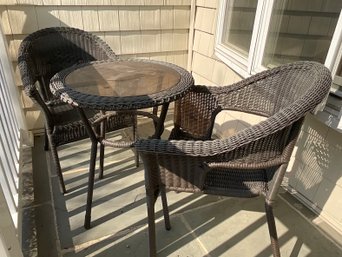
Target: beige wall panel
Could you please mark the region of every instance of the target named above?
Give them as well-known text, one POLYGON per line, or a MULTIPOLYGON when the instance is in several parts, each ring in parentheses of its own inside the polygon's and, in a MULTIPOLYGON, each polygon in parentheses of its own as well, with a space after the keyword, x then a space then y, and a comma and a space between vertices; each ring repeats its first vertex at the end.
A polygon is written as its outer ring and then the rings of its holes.
POLYGON ((12 34, 11 25, 10 27, 9 19, 8 15, 7 8, 3 6, 0 6, 0 18, 1 20, 2 30, 5 35, 12 34))
POLYGON ((141 51, 145 53, 154 52, 160 52, 161 50, 161 36, 160 31, 152 31, 148 32, 142 31, 141 36, 141 51))
POLYGON ((130 54, 141 53, 141 34, 136 32, 122 32, 121 35, 121 53, 124 54, 130 54))
POLYGON ((98 10, 99 16, 100 30, 103 31, 118 31, 119 29, 119 18, 118 7, 99 7, 98 10))
POLYGON ((17 4, 30 5, 42 5, 43 3, 43 1, 41 0, 17 0, 17 4))
POLYGON ((180 29, 189 28, 190 22, 190 9, 187 7, 178 7, 174 9, 174 28, 176 29, 180 29))
POLYGON ((187 60, 187 51, 180 51, 176 52, 170 52, 166 53, 164 57, 164 61, 172 63, 184 68, 186 68, 187 60))
POLYGON ((164 0, 166 6, 167 5, 191 5, 191 0, 164 0))
POLYGON ((160 29, 161 24, 160 9, 159 7, 141 7, 140 9, 140 13, 141 29, 143 30, 156 29, 160 29))
POLYGON ((18 2, 15 0, 0 0, 0 4, 3 5, 8 5, 15 4, 18 2))
POLYGON ((103 39, 111 48, 117 55, 121 54, 121 37, 119 32, 106 32, 103 39))
POLYGON ((204 32, 197 30, 195 32, 194 39, 193 50, 209 57, 213 55, 214 53, 214 44, 215 40, 214 35, 204 32))
MULTIPOLYGON (((77 5, 81 6, 88 5, 100 5, 105 3, 105 1, 103 0, 59 0, 61 1, 61 5, 77 5)), ((106 1, 110 4, 110 0, 106 1)))
POLYGON ((193 49, 191 50, 204 54, 203 52, 198 49, 200 49, 201 37, 202 32, 197 30, 194 30, 193 46, 193 49))
MULTIPOLYGON (((99 0, 94 0, 95 3, 94 4, 96 3, 96 5, 114 5, 111 3, 115 0, 101 0, 103 1, 99 0)), ((124 0, 119 1, 121 0, 117 1, 119 2, 123 2, 124 0)), ((93 0, 89 0, 91 1, 93 0)))
POLYGON ((218 1, 216 0, 209 0, 211 1, 203 0, 197 0, 196 3, 197 6, 205 7, 209 8, 213 8, 213 9, 217 8, 218 4, 218 1))
POLYGON ((186 69, 187 65, 188 52, 183 52, 185 53, 175 53, 174 56, 174 64, 175 64, 185 69, 186 69))
POLYGON ((172 7, 164 7, 162 8, 161 9, 161 29, 173 29, 174 25, 174 8, 172 7))
POLYGON ((85 31, 93 32, 98 31, 100 30, 98 12, 97 7, 82 7, 82 13, 83 27, 85 31))
POLYGON ((151 60, 162 61, 166 61, 166 54, 161 53, 157 53, 155 54, 151 54, 150 58, 151 60))
POLYGON ((103 0, 102 6, 103 5, 109 5, 107 4, 117 6, 122 5, 126 5, 126 2, 130 2, 130 4, 134 4, 134 2, 138 3, 142 3, 140 2, 144 0, 103 0))
POLYGON ((174 31, 173 34, 173 50, 176 51, 180 50, 184 50, 188 49, 188 31, 182 30, 178 30, 180 31, 174 31))
POLYGON ((237 82, 241 80, 242 78, 236 73, 231 69, 228 66, 226 72, 225 77, 223 83, 225 85, 229 85, 237 82))
POLYGON ((164 4, 164 0, 144 0, 144 4, 147 5, 155 5, 162 6, 164 4))
POLYGON ((14 62, 17 62, 18 54, 19 47, 21 43, 25 36, 26 35, 22 35, 20 36, 15 36, 15 38, 11 37, 7 37, 8 41, 8 52, 10 60, 14 62))
POLYGON ((140 30, 140 8, 138 7, 120 7, 119 10, 119 22, 120 30, 123 31, 136 30, 140 30))
POLYGON ((217 86, 213 84, 214 83, 210 81, 194 71, 192 73, 195 83, 195 85, 206 85, 217 86))
POLYGON ((11 6, 8 10, 9 20, 13 35, 14 34, 28 34, 33 32, 37 30, 38 29, 38 25, 37 20, 35 9, 32 5, 32 7, 17 7, 11 6))
POLYGON ((212 77, 212 79, 211 79, 215 84, 220 85, 224 85, 224 82, 226 74, 228 67, 223 63, 219 61, 215 61, 214 63, 214 67, 212 77))
POLYGON ((44 5, 60 5, 61 4, 61 0, 42 0, 44 5))
POLYGON ((63 7, 59 7, 59 15, 61 23, 61 26, 68 26, 81 29, 83 30, 82 12, 81 7, 67 7, 61 6, 63 7))
MULTIPOLYGON (((17 61, 13 61, 15 62, 12 62, 13 72, 15 84, 18 86, 20 86, 22 85, 21 77, 18 65, 17 66, 17 61)), ((20 89, 18 90, 21 90, 21 88, 19 87, 20 89)))
POLYGON ((206 56, 194 52, 193 57, 193 65, 192 70, 203 77, 210 81, 212 81, 212 76, 215 62, 216 61, 206 56))
POLYGON ((44 127, 44 119, 43 114, 39 111, 29 111, 25 112, 26 122, 27 120, 27 126, 28 130, 32 130, 39 129, 44 127))
POLYGON ((38 6, 40 7, 36 7, 37 18, 38 24, 38 28, 41 29, 49 27, 56 27, 61 26, 61 23, 59 17, 59 13, 56 7, 48 7, 38 6))
MULTIPOLYGON (((144 0, 122 0, 124 1, 124 5, 132 5, 137 6, 144 5, 144 0)), ((111 0, 113 1, 115 1, 111 3, 115 5, 116 0, 111 0)))
POLYGON ((161 51, 172 51, 173 49, 173 31, 161 31, 161 51))
POLYGON ((216 15, 216 10, 207 8, 198 7, 197 10, 195 21, 195 29, 197 29, 214 35, 215 27, 214 25, 216 20, 215 13, 216 15))
POLYGON ((173 53, 166 53, 166 62, 173 63, 175 63, 175 59, 173 53))
POLYGON ((24 109, 31 108, 36 108, 34 109, 38 110, 38 106, 31 100, 31 98, 26 95, 24 90, 23 89, 20 93, 22 105, 24 109))

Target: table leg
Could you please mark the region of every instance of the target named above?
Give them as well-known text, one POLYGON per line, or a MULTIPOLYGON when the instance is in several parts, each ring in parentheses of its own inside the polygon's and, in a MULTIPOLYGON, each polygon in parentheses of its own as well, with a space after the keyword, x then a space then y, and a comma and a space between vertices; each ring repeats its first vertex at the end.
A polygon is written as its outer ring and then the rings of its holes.
POLYGON ((169 105, 169 103, 164 103, 162 106, 161 112, 159 118, 157 126, 156 124, 155 134, 151 137, 158 139, 160 139, 162 134, 164 130, 164 124, 168 109, 169 105))
POLYGON ((91 148, 90 163, 89 168, 88 185, 87 200, 85 217, 84 226, 87 230, 88 229, 90 228, 91 218, 91 211, 92 205, 93 191, 94 185, 95 169, 96 159, 97 149, 97 145, 98 141, 96 136, 84 112, 81 108, 77 108, 81 117, 82 121, 83 121, 89 135, 91 142, 91 148))
POLYGON ((91 156, 89 169, 88 184, 87 200, 85 217, 84 226, 87 230, 88 229, 92 226, 90 226, 91 220, 91 211, 92 207, 93 191, 94 186, 95 168, 96 159, 97 147, 97 143, 92 142, 91 151, 91 156))

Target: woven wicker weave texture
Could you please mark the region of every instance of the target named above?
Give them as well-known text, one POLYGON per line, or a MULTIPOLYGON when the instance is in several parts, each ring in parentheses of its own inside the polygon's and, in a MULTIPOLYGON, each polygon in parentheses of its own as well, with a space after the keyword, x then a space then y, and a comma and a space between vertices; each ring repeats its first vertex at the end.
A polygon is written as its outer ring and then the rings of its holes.
MULTIPOLYGON (((20 46, 18 60, 21 77, 24 87, 25 93, 39 106, 43 113, 45 118, 45 127, 48 143, 51 149, 54 163, 59 176, 63 192, 66 192, 63 178, 57 151, 57 147, 64 144, 83 139, 88 137, 88 133, 77 112, 74 108, 54 96, 50 91, 49 86, 50 80, 55 73, 74 65, 99 60, 110 60, 118 58, 108 45, 98 37, 90 33, 78 29, 58 27, 59 28, 49 28, 40 30, 31 34, 24 39, 20 46)), ((114 115, 107 123, 107 131, 111 131, 134 125, 132 117, 128 115, 114 115)), ((87 117, 92 121, 97 118, 97 111, 93 110, 86 110, 87 117)))
MULTIPOLYGON (((274 257, 280 256, 280 253, 272 207, 288 163, 306 113, 312 112, 328 93, 331 85, 331 76, 329 70, 319 63, 309 62, 298 62, 285 65, 257 74, 232 85, 220 87, 196 86, 184 97, 177 102, 175 108, 174 127, 169 140, 140 140, 136 145, 145 165, 145 174, 149 220, 150 256, 156 256, 156 251, 154 229, 154 205, 159 191, 170 190, 190 192, 198 192, 237 197, 253 197, 261 195, 265 196, 265 206, 274 257), (211 140, 211 136, 216 115, 223 110, 234 110, 264 116, 266 119, 227 138, 211 140)), ((170 228, 166 200, 162 198, 166 223, 166 228, 170 228)))

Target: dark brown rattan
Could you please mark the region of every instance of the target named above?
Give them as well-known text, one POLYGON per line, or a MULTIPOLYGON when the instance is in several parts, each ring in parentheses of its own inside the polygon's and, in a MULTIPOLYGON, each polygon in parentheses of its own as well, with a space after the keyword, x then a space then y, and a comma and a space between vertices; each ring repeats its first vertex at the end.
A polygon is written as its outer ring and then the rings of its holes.
MULTIPOLYGON (((23 40, 20 46, 18 60, 21 77, 25 92, 34 102, 38 104, 45 116, 45 124, 46 134, 52 153, 53 159, 63 192, 65 193, 66 191, 57 151, 57 147, 71 142, 80 140, 88 137, 87 131, 77 111, 73 107, 62 101, 51 93, 49 87, 50 80, 54 74, 64 69, 77 64, 100 60, 115 60, 118 58, 108 45, 98 37, 94 35, 78 29, 58 27, 59 28, 48 28, 40 30, 29 35, 23 40)), ((119 114, 111 116, 106 123, 106 131, 111 131, 134 125, 131 115, 119 114)), ((98 112, 94 110, 86 110, 86 115, 92 122, 98 118, 98 112)), ((100 161, 101 159, 101 174, 103 170, 103 145, 101 145, 100 161)), ((47 140, 45 148, 47 149, 47 140)))
MULTIPOLYGON (((237 197, 253 197, 261 195, 265 196, 265 208, 274 257, 280 257, 280 253, 272 206, 282 180, 305 115, 313 110, 322 101, 329 91, 331 83, 330 71, 320 64, 312 62, 299 62, 285 65, 257 74, 232 85, 219 87, 194 86, 186 96, 176 102, 174 122, 175 126, 171 134, 170 140, 145 139, 139 140, 136 144, 137 149, 144 162, 145 170, 149 228, 150 256, 156 256, 154 206, 159 191, 167 189, 186 192, 198 192, 237 197), (228 138, 211 140, 211 135, 216 115, 223 110, 234 110, 264 116, 265 120, 236 133, 228 138)), ((168 216, 167 205, 164 210, 164 216, 168 216)))
MULTIPOLYGON (((164 62, 140 59, 124 60, 109 59, 107 60, 97 61, 79 64, 61 71, 54 75, 50 82, 50 88, 52 93, 71 105, 77 107, 85 124, 89 124, 83 111, 85 109, 99 109, 107 112, 93 122, 95 124, 103 124, 102 119, 106 119, 112 116, 111 111, 123 114, 141 115, 152 119, 155 127, 155 132, 152 138, 160 138, 164 128, 164 123, 168 108, 170 102, 174 101, 182 97, 193 85, 193 79, 189 72, 178 66, 164 62), (83 81, 73 79, 81 74, 85 74, 90 78, 83 81), (150 108, 154 108, 153 113, 138 109, 150 108), (160 104, 162 107, 158 117, 156 109, 160 104), (89 88, 88 86, 94 83, 94 87, 89 88)), ((103 137, 97 138, 90 126, 86 126, 92 142, 88 186, 88 192, 84 226, 87 229, 91 227, 91 217, 92 195, 94 183, 94 172, 96 151, 95 144, 99 141, 102 145, 126 147, 133 146, 136 141, 128 142, 118 141, 114 142, 103 137)), ((167 207, 165 191, 162 191, 162 197, 163 205, 167 207)), ((165 215, 166 225, 168 226, 168 217, 165 215)))

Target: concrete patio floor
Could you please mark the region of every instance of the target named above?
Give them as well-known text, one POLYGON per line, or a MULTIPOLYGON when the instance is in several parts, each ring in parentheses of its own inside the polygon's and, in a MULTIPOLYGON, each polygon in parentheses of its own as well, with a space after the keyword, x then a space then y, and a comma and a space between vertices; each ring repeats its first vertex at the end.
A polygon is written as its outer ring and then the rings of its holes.
MULTIPOLYGON (((89 140, 85 140, 58 148, 68 194, 60 194, 58 180, 50 160, 49 153, 42 150, 43 136, 35 139, 35 154, 34 169, 44 172, 48 169, 52 210, 50 220, 38 218, 36 222, 41 224, 41 233, 37 240, 40 245, 40 256, 50 256, 54 255, 68 257, 99 256, 141 257, 148 256, 148 241, 143 166, 136 168, 134 162, 134 155, 132 149, 115 149, 107 147, 105 153, 105 177, 101 181, 96 177, 93 202, 91 229, 85 230, 83 226, 86 199, 89 152, 89 140)), ((201 257, 205 256, 256 257, 272 256, 262 198, 242 199, 183 193, 167 192, 172 228, 169 232, 165 230, 163 224, 160 199, 156 203, 157 219, 157 242, 158 256, 201 257)), ((282 189, 274 209, 282 257, 320 257, 325 256, 334 257, 342 256, 340 236, 331 241, 313 221, 315 216, 286 192, 282 189)), ((151 130, 151 124, 143 124, 139 129, 145 137, 151 130)), ((130 132, 120 131, 112 134, 114 138, 128 137, 130 132)), ((163 137, 167 137, 172 122, 168 122, 163 137)))

